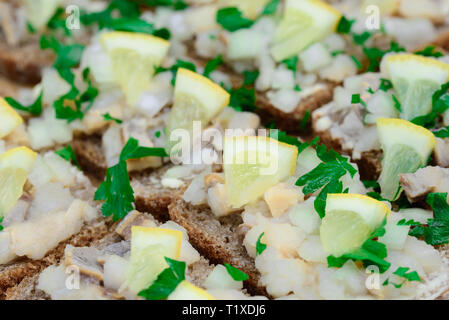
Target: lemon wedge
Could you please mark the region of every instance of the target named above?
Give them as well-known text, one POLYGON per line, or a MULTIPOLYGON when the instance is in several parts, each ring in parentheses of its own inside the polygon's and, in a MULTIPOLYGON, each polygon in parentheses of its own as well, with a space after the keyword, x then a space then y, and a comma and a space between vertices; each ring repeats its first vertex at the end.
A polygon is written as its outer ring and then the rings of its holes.
POLYGON ((379 201, 367 196, 356 194, 328 194, 326 203, 325 214, 320 229, 320 236, 323 247, 325 251, 337 257, 359 248, 382 223, 385 217, 392 213, 386 203, 379 201))
POLYGON ((165 256, 172 259, 179 259, 181 247, 182 235, 182 231, 168 229, 136 226, 132 226, 130 262, 127 269, 126 276, 129 289, 134 293, 138 293, 143 289, 147 288, 168 265, 165 260, 165 256))
POLYGON ((160 38, 147 34, 127 32, 109 32, 102 35, 100 39, 102 45, 110 57, 112 70, 115 76, 115 80, 120 86, 124 92, 130 105, 135 105, 143 92, 147 89, 154 74, 155 70, 162 62, 169 50, 170 42, 160 38))
POLYGON ((253 20, 255 20, 262 12, 264 8, 268 3, 271 0, 222 0, 218 3, 223 7, 236 7, 242 11, 243 15, 253 20))
POLYGON ((287 0, 283 18, 276 30, 271 52, 274 59, 278 62, 296 55, 311 44, 321 40, 335 31, 338 23, 341 17, 341 13, 328 4, 318 0, 287 0))
POLYGON ((33 27, 37 29, 41 29, 45 27, 51 18, 55 13, 57 9, 63 2, 63 0, 25 0, 24 4, 27 16, 29 22, 33 27))
POLYGON ((226 137, 224 140, 224 148, 223 152, 224 162, 225 184, 228 202, 232 207, 237 208, 256 200, 263 195, 265 191, 294 173, 296 168, 296 163, 298 152, 296 147, 273 139, 261 136, 257 137, 253 136, 241 136, 237 137, 226 137))
POLYGON ((176 288, 169 296, 167 300, 215 300, 215 298, 206 291, 196 286, 185 280, 179 284, 176 288))
POLYGON ((23 123, 23 119, 4 99, 0 97, 0 139, 6 136, 10 133, 22 123, 23 123))
POLYGON ((17 201, 23 194, 23 187, 32 168, 37 154, 27 147, 19 147, 10 150, 0 155, 0 217, 6 216, 12 208, 16 205, 17 201))
MULTIPOLYGON (((176 137, 170 137, 174 130, 179 129, 191 134, 193 130, 193 121, 199 121, 203 127, 222 110, 229 104, 230 96, 228 92, 218 85, 209 79, 196 73, 186 69, 180 68, 177 73, 174 97, 174 104, 170 113, 166 129, 167 140, 166 145, 167 152, 170 153, 174 145, 177 144, 176 137)), ((179 152, 178 147, 173 152, 179 152)))
POLYGON ((449 65, 431 58, 410 54, 396 54, 386 58, 385 63, 386 71, 392 82, 402 107, 401 118, 408 120, 412 120, 413 118, 427 114, 432 111, 432 96, 441 86, 449 80, 449 65))
POLYGON ((381 188, 381 194, 383 198, 390 200, 395 200, 399 195, 399 174, 404 173, 413 173, 419 168, 425 165, 435 146, 436 142, 434 135, 429 130, 405 120, 399 119, 392 119, 378 118, 377 123, 378 135, 384 155, 382 161, 382 171, 378 181, 381 188))

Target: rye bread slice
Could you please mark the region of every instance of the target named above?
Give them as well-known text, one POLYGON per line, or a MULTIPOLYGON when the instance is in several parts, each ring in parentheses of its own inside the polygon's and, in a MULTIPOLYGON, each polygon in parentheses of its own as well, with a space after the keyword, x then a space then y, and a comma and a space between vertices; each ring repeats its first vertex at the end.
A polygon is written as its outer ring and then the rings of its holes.
POLYGON ((40 50, 39 40, 35 39, 16 47, 8 45, 8 44, 2 41, 0 44, 0 74, 14 81, 24 84, 35 84, 41 81, 41 70, 45 67, 50 66, 54 60, 54 54, 48 50, 40 50))
POLYGON ((220 264, 228 263, 244 272, 249 276, 248 280, 244 282, 244 286, 250 294, 268 296, 266 290, 258 284, 260 276, 260 272, 256 269, 254 259, 248 255, 242 243, 242 239, 239 235, 239 226, 243 223, 240 214, 235 214, 218 219, 214 215, 208 206, 194 206, 186 202, 179 197, 169 205, 169 212, 171 220, 183 226, 187 231, 192 245, 205 257, 213 263, 220 264))
POLYGON ((57 264, 64 255, 64 250, 67 244, 75 246, 86 246, 99 241, 108 234, 111 223, 100 218, 93 223, 84 225, 80 231, 80 232, 74 235, 67 240, 59 243, 57 247, 48 252, 42 260, 34 260, 27 258, 21 258, 6 265, 0 266, 0 298, 5 299, 7 289, 17 286, 23 279, 32 277, 40 272, 45 268, 53 264, 57 264))
MULTIPOLYGON (((64 256, 65 245, 72 243, 66 243, 61 250, 62 255, 57 261, 55 260, 40 269, 36 273, 26 276, 16 285, 7 289, 3 298, 7 300, 48 300, 52 298, 41 290, 37 289, 37 286, 40 273, 44 268, 50 265, 58 265, 64 256)), ((156 225, 160 225, 152 215, 135 211, 128 216, 130 221, 123 220, 121 221, 127 224, 121 228, 121 223, 116 223, 111 226, 103 238, 79 245, 79 247, 94 247, 100 250, 103 249, 109 245, 120 242, 123 236, 128 240, 130 236, 130 229, 132 225, 140 225, 146 218, 156 223, 156 225), (129 229, 125 234, 116 230, 124 231, 124 228, 129 229), (117 232, 121 233, 121 236, 117 233, 117 232)), ((188 266, 186 273, 186 279, 196 285, 201 287, 215 265, 210 264, 202 255, 198 261, 188 266)))
POLYGON ((72 142, 71 145, 76 155, 79 164, 81 168, 89 177, 93 177, 98 180, 102 181, 106 175, 107 166, 104 154, 102 148, 102 141, 100 135, 92 135, 86 136, 75 137, 72 142))
POLYGON ((287 113, 279 109, 272 105, 265 93, 258 92, 256 95, 256 104, 258 108, 255 112, 261 117, 262 123, 267 124, 274 122, 277 128, 292 134, 304 133, 308 129, 310 128, 310 116, 313 111, 319 108, 332 100, 333 94, 333 84, 326 84, 326 87, 320 89, 313 94, 300 101, 296 108, 291 112, 287 113), (309 113, 309 119, 306 118, 309 113))

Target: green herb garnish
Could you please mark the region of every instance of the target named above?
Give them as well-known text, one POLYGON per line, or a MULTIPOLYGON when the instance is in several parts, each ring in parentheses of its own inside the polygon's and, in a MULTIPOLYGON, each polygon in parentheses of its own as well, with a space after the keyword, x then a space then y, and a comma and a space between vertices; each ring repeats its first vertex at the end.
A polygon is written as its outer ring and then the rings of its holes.
POLYGON ((9 105, 15 109, 30 113, 30 114, 38 116, 42 113, 42 99, 43 93, 42 90, 40 94, 38 97, 32 104, 28 106, 24 106, 14 99, 10 97, 5 97, 5 99, 8 103, 9 105))
POLYGON ((427 205, 428 203, 433 210, 434 218, 427 221, 427 226, 417 226, 411 230, 410 229, 409 235, 414 236, 418 238, 424 237, 425 243, 432 245, 440 245, 444 244, 449 243, 449 205, 447 202, 447 193, 429 193, 426 199, 427 205))
POLYGON ((74 164, 75 165, 79 168, 80 168, 78 163, 76 155, 74 151, 70 145, 67 145, 67 146, 63 148, 56 151, 54 152, 58 155, 64 159, 74 164))
POLYGON ((230 276, 236 281, 245 281, 249 279, 249 277, 247 274, 240 270, 234 267, 227 263, 224 264, 224 265, 230 276))
POLYGON ((223 63, 222 57, 223 56, 219 55, 217 57, 207 62, 203 75, 206 77, 210 78, 210 74, 215 70, 223 63))
POLYGON ((257 70, 253 71, 245 71, 243 72, 244 78, 243 86, 254 85, 259 75, 259 71, 257 70))
POLYGON ((250 28, 254 22, 251 20, 244 17, 242 13, 238 8, 234 7, 229 7, 227 8, 222 8, 217 11, 216 19, 217 23, 221 25, 225 29, 231 32, 244 28, 250 28))
POLYGON ((337 32, 343 34, 347 34, 351 32, 352 25, 354 24, 356 20, 350 20, 348 19, 344 16, 342 16, 337 26, 337 32))
POLYGON ((148 300, 163 300, 168 298, 168 297, 185 278, 186 263, 184 262, 178 261, 165 257, 165 260, 169 266, 160 273, 156 279, 148 288, 143 290, 138 293, 138 295, 148 300))
POLYGON ((123 121, 119 119, 113 117, 108 113, 107 113, 103 115, 104 120, 107 121, 113 121, 117 123, 117 124, 121 124, 123 121))
POLYGON ((385 230, 386 218, 385 218, 382 224, 371 235, 369 239, 364 242, 360 248, 353 251, 349 253, 345 254, 340 257, 335 257, 331 255, 327 257, 328 265, 330 267, 335 267, 339 268, 343 266, 348 260, 358 261, 362 261, 365 266, 371 265, 375 265, 379 267, 379 272, 383 273, 390 268, 390 263, 383 259, 387 257, 387 250, 384 244, 372 239, 383 236, 385 234, 385 230))
POLYGON ((317 155, 322 162, 316 167, 309 172, 302 176, 296 181, 296 185, 303 186, 303 193, 306 195, 310 194, 320 189, 321 190, 314 203, 314 206, 321 219, 325 216, 325 204, 328 193, 341 193, 343 190, 343 186, 340 180, 345 174, 349 173, 352 178, 357 171, 348 161, 348 159, 339 154, 335 151, 331 149, 329 151, 324 145, 318 145, 316 148, 317 155))
POLYGON ((259 236, 256 243, 256 249, 257 255, 259 255, 263 253, 263 252, 267 247, 267 245, 261 242, 261 238, 263 237, 264 233, 264 232, 259 235, 259 236))
POLYGON ((130 138, 122 150, 120 156, 119 163, 107 169, 105 181, 101 183, 96 192, 93 200, 103 200, 105 201, 102 207, 102 212, 104 216, 113 216, 113 221, 116 221, 126 216, 128 212, 133 211, 134 193, 131 186, 128 173, 126 160, 141 158, 149 156, 157 156, 162 157, 167 155, 163 148, 157 148, 139 147, 137 139, 130 138))

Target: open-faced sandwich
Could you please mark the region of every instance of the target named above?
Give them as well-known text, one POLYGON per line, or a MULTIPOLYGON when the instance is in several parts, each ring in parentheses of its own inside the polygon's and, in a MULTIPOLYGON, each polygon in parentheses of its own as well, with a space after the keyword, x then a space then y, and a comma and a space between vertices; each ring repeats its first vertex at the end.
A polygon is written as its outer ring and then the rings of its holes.
POLYGON ((0 3, 0 299, 145 299, 149 300, 280 299, 449 299, 449 2, 444 0, 236 0, 16 0, 0 3))

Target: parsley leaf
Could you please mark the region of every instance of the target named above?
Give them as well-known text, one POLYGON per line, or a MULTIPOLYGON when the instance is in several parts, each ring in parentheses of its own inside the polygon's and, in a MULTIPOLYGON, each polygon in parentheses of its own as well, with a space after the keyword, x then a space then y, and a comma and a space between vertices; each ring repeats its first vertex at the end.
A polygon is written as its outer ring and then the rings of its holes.
POLYGON ((392 273, 394 274, 404 278, 409 281, 417 281, 421 282, 421 280, 417 272, 415 271, 411 271, 409 272, 407 271, 411 269, 408 267, 398 267, 398 269, 392 273))
POLYGON ((281 61, 282 64, 286 65, 287 69, 291 70, 293 73, 294 77, 296 77, 297 68, 298 60, 298 56, 294 56, 294 57, 281 61))
POLYGON ((365 109, 367 108, 367 104, 361 99, 361 95, 359 94, 353 94, 352 96, 351 103, 354 104, 360 103, 365 109))
POLYGON ((365 188, 369 188, 376 189, 380 188, 379 183, 375 180, 362 180, 363 185, 364 183, 365 188))
POLYGON ((417 222, 412 219, 410 220, 402 219, 396 223, 398 224, 396 225, 403 226, 419 226, 422 224, 419 222, 417 222))
MULTIPOLYGON (((395 288, 401 288, 405 282, 410 281, 417 281, 421 282, 421 280, 417 272, 415 271, 406 272, 411 268, 407 267, 398 267, 396 271, 392 273, 400 277, 404 278, 403 282, 399 284, 391 283, 395 288)), ((386 279, 384 283, 383 284, 384 286, 390 284, 389 279, 386 279)))
POLYGON ((71 35, 71 31, 67 26, 66 22, 67 16, 65 10, 62 8, 58 8, 54 14, 50 19, 47 24, 48 28, 53 30, 62 29, 67 37, 71 35))
POLYGON ((309 123, 310 117, 311 115, 310 110, 306 110, 306 111, 302 119, 301 120, 300 127, 303 131, 304 130, 307 128, 308 121, 309 123))
POLYGON ((122 150, 120 157, 120 161, 125 161, 129 159, 134 159, 147 157, 149 156, 166 157, 168 156, 164 148, 142 147, 138 145, 138 140, 134 139, 135 138, 130 138, 127 143, 122 150))
POLYGON ((415 52, 416 55, 420 55, 428 57, 434 57, 438 58, 444 56, 444 54, 436 50, 436 47, 432 45, 426 46, 423 50, 415 52))
POLYGON ((6 97, 4 98, 8 103, 9 105, 15 109, 27 112, 33 115, 40 115, 42 112, 42 103, 43 91, 41 91, 41 92, 37 99, 29 106, 24 106, 14 99, 10 97, 6 97))
POLYGON ((425 115, 417 117, 411 120, 412 123, 428 128, 432 128, 436 126, 436 121, 440 115, 449 109, 449 92, 448 94, 449 86, 449 81, 440 87, 440 89, 435 92, 432 97, 432 111, 425 115))
MULTIPOLYGON (((140 14, 139 4, 137 2, 122 0, 112 0, 105 10, 81 15, 81 21, 84 25, 88 25, 96 23, 99 27, 101 29, 105 28, 118 31, 137 32, 151 34, 166 39, 170 39, 170 34, 169 30, 164 28, 160 29, 155 29, 153 24, 139 18, 140 14), (120 17, 117 17, 116 11, 120 12, 120 17)), ((170 0, 170 6, 172 3, 170 0)))
POLYGON ((386 92, 387 91, 393 88, 393 85, 391 81, 387 79, 381 78, 380 80, 381 82, 379 88, 381 90, 386 92))
POLYGON ((391 42, 390 45, 390 49, 384 51, 378 48, 374 47, 363 47, 363 51, 369 61, 368 71, 372 71, 371 72, 375 71, 379 69, 380 62, 385 54, 389 52, 403 52, 406 50, 405 49, 401 47, 395 42, 391 42))
POLYGON ((121 124, 123 121, 119 119, 113 117, 108 113, 107 113, 103 115, 104 120, 107 121, 113 121, 117 123, 117 124, 121 124))
POLYGON ((125 161, 119 161, 117 164, 107 169, 105 181, 101 183, 99 187, 95 193, 94 200, 103 200, 105 201, 102 207, 102 212, 105 217, 113 215, 113 222, 121 219, 134 209, 133 204, 135 200, 133 190, 130 184, 127 168, 127 165, 125 161))
POLYGON ((393 103, 394 101, 394 106, 397 111, 401 113, 402 112, 402 108, 401 104, 395 95, 392 95, 393 103))
POLYGON ((59 150, 55 151, 55 153, 64 159, 72 163, 78 167, 79 169, 79 165, 75 153, 70 145, 67 145, 67 146, 59 150))
POLYGON ((321 219, 325 216, 325 204, 328 193, 341 193, 343 188, 342 182, 338 180, 348 172, 352 178, 357 171, 352 165, 348 163, 348 159, 342 156, 333 150, 328 151, 326 147, 322 145, 316 147, 317 151, 317 155, 322 162, 316 167, 301 177, 296 181, 296 185, 304 187, 303 192, 305 195, 310 194, 322 188, 314 203, 314 206, 321 219))
POLYGON ((84 46, 80 44, 64 45, 60 43, 53 37, 49 38, 42 36, 40 42, 42 49, 51 49, 57 54, 57 58, 54 67, 65 81, 71 85, 71 90, 54 102, 53 106, 56 113, 56 118, 61 119, 66 119, 69 123, 77 119, 82 119, 85 113, 89 110, 98 94, 98 90, 92 85, 92 82, 89 78, 89 69, 87 68, 83 70, 83 80, 89 85, 85 92, 81 93, 75 85, 75 75, 70 69, 79 65, 84 46), (83 111, 83 104, 88 102, 88 104, 83 111))
POLYGON ((183 1, 179 0, 139 0, 139 2, 148 6, 154 7, 161 6, 172 6, 174 10, 182 10, 188 7, 188 4, 183 1))
POLYGON ((238 8, 234 7, 230 7, 226 8, 222 8, 217 11, 216 19, 217 23, 221 25, 225 29, 231 32, 244 28, 248 28, 253 25, 253 21, 244 17, 242 13, 238 8))
POLYGON ((267 247, 267 245, 261 242, 261 238, 263 237, 264 233, 264 232, 259 235, 259 236, 256 243, 256 251, 258 255, 262 254, 263 252, 267 247))
POLYGON ((364 45, 366 41, 370 38, 372 34, 370 32, 366 31, 360 34, 354 34, 353 36, 353 40, 356 44, 360 45, 364 45))
POLYGON ((206 77, 210 78, 210 74, 216 69, 223 63, 222 57, 223 56, 219 55, 217 57, 207 62, 203 75, 206 77))
POLYGON ((438 131, 434 131, 433 134, 436 136, 434 137, 443 138, 449 138, 449 126, 444 128, 438 131))
POLYGON ((351 58, 355 64, 358 70, 361 70, 362 69, 362 65, 360 61, 353 55, 352 54, 351 58))
POLYGON ((345 17, 346 16, 342 16, 337 26, 337 32, 342 34, 346 34, 350 33, 352 26, 355 22, 355 20, 350 20, 345 17))
POLYGON ((271 0, 271 1, 267 3, 263 10, 262 15, 272 15, 276 13, 280 2, 280 0, 271 0))
POLYGON ((427 244, 434 245, 439 245, 449 243, 449 205, 447 202, 447 193, 429 193, 426 199, 427 204, 429 204, 433 210, 434 215, 434 219, 428 219, 427 226, 418 226, 409 231, 409 235, 419 238, 423 237, 427 244))
POLYGON ((143 297, 148 300, 163 300, 168 298, 168 297, 185 278, 186 263, 184 262, 178 261, 165 257, 165 260, 169 266, 160 273, 156 279, 148 288, 143 290, 138 293, 138 297, 139 296, 143 297))
POLYGON ((1 217, 0 218, 0 230, 1 232, 4 228, 1 224, 3 222, 4 218, 3 216, 1 217))
POLYGON ((249 277, 247 274, 240 270, 234 267, 229 264, 225 263, 224 266, 225 264, 226 269, 231 277, 236 281, 245 281, 249 279, 249 277))
POLYGON ((155 148, 139 147, 137 139, 130 138, 122 150, 119 161, 117 164, 107 169, 105 181, 101 183, 96 192, 93 200, 103 200, 105 201, 102 207, 102 212, 104 216, 109 216, 113 215, 113 221, 116 221, 126 216, 128 212, 133 211, 134 193, 131 186, 128 173, 126 160, 140 158, 148 156, 165 156, 166 154, 164 149, 160 148, 155 148))
POLYGON ((248 88, 243 87, 235 89, 230 89, 229 94, 230 92, 230 101, 229 106, 233 108, 238 111, 253 111, 257 109, 256 104, 256 94, 254 88, 248 88))
POLYGON ((259 75, 259 71, 257 70, 253 71, 245 71, 243 72, 244 78, 243 86, 252 85, 255 83, 259 75))

